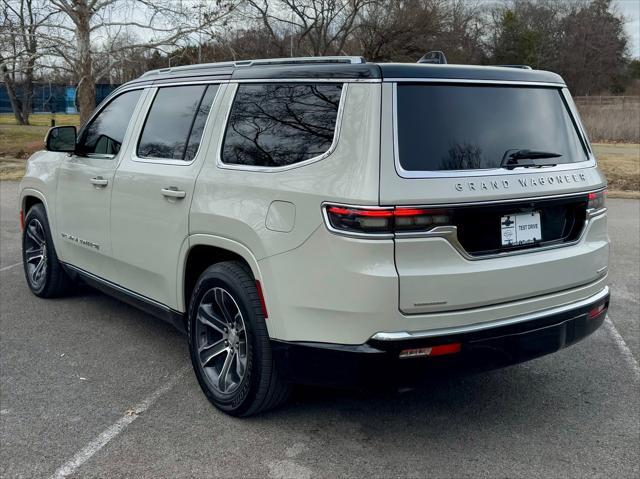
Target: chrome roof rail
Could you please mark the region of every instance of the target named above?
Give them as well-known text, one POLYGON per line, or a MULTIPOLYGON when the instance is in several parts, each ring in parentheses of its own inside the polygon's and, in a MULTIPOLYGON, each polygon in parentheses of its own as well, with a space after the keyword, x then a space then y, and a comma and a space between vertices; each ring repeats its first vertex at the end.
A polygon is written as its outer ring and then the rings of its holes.
POLYGON ((335 63, 362 64, 367 62, 363 57, 351 56, 319 56, 317 57, 301 57, 262 59, 245 60, 188 65, 158 69, 149 71, 143 74, 142 77, 184 71, 190 71, 203 69, 224 68, 235 68, 255 66, 313 64, 330 64, 335 63))
POLYGON ((511 65, 508 64, 504 65, 496 65, 497 67, 510 68, 514 68, 523 69, 532 70, 532 67, 528 65, 511 65))

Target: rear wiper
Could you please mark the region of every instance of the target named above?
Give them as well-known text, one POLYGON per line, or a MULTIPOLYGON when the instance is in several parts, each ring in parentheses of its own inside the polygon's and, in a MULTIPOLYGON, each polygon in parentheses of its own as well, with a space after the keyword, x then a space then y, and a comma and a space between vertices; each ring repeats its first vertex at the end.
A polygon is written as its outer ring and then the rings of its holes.
POLYGON ((561 154, 553 152, 540 151, 525 149, 512 149, 506 151, 501 162, 501 167, 508 169, 512 169, 518 167, 532 167, 553 166, 557 166, 557 161, 551 160, 562 156, 561 154))

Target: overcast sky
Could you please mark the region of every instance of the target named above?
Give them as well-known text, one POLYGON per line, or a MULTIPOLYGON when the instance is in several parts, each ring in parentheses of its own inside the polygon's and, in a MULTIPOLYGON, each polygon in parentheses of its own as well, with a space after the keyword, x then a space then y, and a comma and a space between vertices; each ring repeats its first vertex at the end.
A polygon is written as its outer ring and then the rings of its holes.
POLYGON ((620 12, 624 15, 627 20, 626 26, 626 30, 630 38, 629 50, 632 56, 640 59, 640 0, 614 0, 613 3, 620 12))

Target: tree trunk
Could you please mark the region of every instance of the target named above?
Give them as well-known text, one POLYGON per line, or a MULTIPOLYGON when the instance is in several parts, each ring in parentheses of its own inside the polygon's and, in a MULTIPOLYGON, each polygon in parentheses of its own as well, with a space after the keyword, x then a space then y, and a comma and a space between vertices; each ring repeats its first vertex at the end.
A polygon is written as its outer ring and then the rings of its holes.
POLYGON ((13 79, 9 73, 8 69, 3 64, 2 69, 2 78, 5 84, 15 118, 18 124, 23 125, 27 124, 27 119, 24 118, 23 113, 23 104, 17 96, 15 85, 13 79))
POLYGON ((86 6, 86 12, 79 12, 76 19, 76 34, 78 53, 78 60, 77 65, 79 80, 77 91, 77 100, 80 116, 80 123, 83 124, 88 120, 95 107, 95 84, 93 76, 90 36, 90 24, 91 14, 86 6))

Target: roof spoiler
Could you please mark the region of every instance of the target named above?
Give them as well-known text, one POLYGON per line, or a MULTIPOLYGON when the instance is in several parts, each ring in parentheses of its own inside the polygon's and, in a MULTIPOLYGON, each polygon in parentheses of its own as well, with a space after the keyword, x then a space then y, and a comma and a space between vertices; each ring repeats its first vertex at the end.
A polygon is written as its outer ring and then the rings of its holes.
POLYGON ((424 55, 419 59, 417 63, 422 64, 447 64, 447 60, 445 54, 441 51, 430 51, 424 55))

